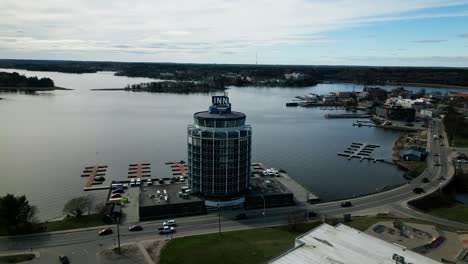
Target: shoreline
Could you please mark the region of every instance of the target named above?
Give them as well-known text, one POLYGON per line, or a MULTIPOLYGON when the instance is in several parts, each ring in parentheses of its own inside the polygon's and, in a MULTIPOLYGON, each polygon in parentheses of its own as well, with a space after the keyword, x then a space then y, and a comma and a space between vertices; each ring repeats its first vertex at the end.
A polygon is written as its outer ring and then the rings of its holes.
POLYGON ((0 91, 12 92, 25 91, 31 92, 46 91, 65 90, 73 90, 73 89, 61 87, 53 86, 55 87, 0 87, 0 91))

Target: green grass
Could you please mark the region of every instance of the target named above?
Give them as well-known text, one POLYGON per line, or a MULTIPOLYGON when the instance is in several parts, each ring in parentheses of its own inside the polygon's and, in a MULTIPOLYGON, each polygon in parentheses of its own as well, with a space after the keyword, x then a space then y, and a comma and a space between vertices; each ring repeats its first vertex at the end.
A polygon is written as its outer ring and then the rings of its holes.
POLYGON ((31 260, 35 258, 35 255, 33 254, 17 254, 19 255, 1 256, 0 257, 0 263, 18 263, 31 260))
POLYGON ((468 147, 468 138, 463 136, 457 135, 451 143, 450 145, 454 147, 460 147, 464 148, 468 147), (453 141, 453 145, 452 143, 453 141))
POLYGON ((63 220, 47 222, 46 224, 47 230, 48 232, 65 230, 72 229, 91 227, 103 225, 105 225, 106 224, 101 221, 102 216, 94 214, 92 215, 88 215, 82 216, 79 218, 72 217, 63 219, 63 220))
POLYGON ((468 206, 464 204, 458 202, 449 196, 445 195, 432 195, 419 200, 413 201, 409 204, 426 213, 434 216, 468 224, 468 206))
POLYGON ((201 235, 179 238, 170 241, 163 249, 161 253, 161 263, 165 264, 192 263, 202 263, 206 264, 215 263, 221 263, 225 264, 236 263, 241 263, 245 264, 254 263, 263 263, 289 249, 294 246, 294 239, 299 235, 321 224, 320 222, 315 222, 311 223, 303 224, 298 228, 293 231, 289 226, 285 226, 237 231, 225 232, 220 235, 216 234, 201 235))
POLYGON ((398 220, 409 223, 425 224, 430 225, 435 225, 438 229, 451 232, 460 231, 468 231, 460 228, 442 225, 432 223, 432 222, 425 221, 417 219, 409 218, 382 217, 364 216, 366 217, 354 217, 352 221, 345 224, 361 231, 365 231, 370 227, 375 224, 382 221, 391 221, 398 220))

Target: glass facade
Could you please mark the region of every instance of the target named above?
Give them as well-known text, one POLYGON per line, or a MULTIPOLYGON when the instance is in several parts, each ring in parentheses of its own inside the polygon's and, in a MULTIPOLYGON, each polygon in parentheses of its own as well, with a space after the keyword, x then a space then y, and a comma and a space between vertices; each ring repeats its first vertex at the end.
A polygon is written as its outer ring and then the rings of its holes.
POLYGON ((237 117, 227 120, 221 116, 217 118, 211 118, 199 117, 197 112, 195 115, 195 125, 188 126, 188 172, 189 186, 193 191, 201 194, 207 197, 215 197, 219 198, 239 196, 246 192, 248 188, 250 174, 251 154, 251 127, 245 124, 245 115, 242 114, 237 117))

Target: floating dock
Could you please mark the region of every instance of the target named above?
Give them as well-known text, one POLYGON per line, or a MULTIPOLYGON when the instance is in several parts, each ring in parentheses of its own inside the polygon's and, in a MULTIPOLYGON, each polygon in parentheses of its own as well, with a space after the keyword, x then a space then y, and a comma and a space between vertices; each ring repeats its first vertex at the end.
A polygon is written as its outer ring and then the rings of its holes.
POLYGON ((384 159, 382 158, 376 158, 371 156, 372 153, 375 149, 380 147, 379 145, 364 143, 356 142, 352 142, 352 144, 347 149, 342 152, 337 153, 337 155, 342 156, 348 157, 348 161, 349 160, 353 158, 359 158, 360 160, 361 161, 366 160, 373 161, 374 163, 378 161, 382 161, 383 163, 384 159))
POLYGON ((98 188, 95 187, 91 188, 92 185, 97 185, 101 184, 105 181, 104 180, 100 181, 96 181, 95 178, 98 177, 104 177, 107 171, 108 166, 106 165, 95 165, 97 166, 93 166, 85 167, 81 175, 81 177, 88 177, 88 178, 85 184, 84 189, 85 191, 93 189, 93 190, 98 188))
POLYGON ((182 160, 180 161, 176 161, 166 162, 166 165, 170 165, 171 167, 171 171, 173 176, 181 176, 186 177, 187 175, 187 164, 185 163, 186 162, 182 160))
POLYGON ((367 114, 325 114, 324 117, 327 118, 331 118, 329 119, 336 118, 334 119, 341 118, 369 118, 373 115, 367 114))
POLYGON ((128 170, 128 178, 134 178, 151 177, 151 170, 150 163, 138 163, 134 164, 130 164, 128 170))

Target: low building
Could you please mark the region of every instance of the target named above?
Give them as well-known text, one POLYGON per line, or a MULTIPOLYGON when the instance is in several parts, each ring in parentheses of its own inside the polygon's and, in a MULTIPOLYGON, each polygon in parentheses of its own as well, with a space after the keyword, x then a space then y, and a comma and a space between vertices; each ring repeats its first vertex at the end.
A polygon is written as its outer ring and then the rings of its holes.
POLYGON ((426 159, 427 156, 428 155, 423 152, 418 151, 413 149, 407 149, 409 150, 404 150, 400 152, 400 156, 403 160, 408 161, 421 161, 426 159))
POLYGON ((310 75, 308 74, 298 73, 294 72, 290 74, 284 74, 285 79, 288 80, 304 80, 310 78, 310 75))
POLYGON ((365 92, 367 92, 367 99, 372 100, 374 100, 383 101, 387 99, 387 91, 381 88, 375 87, 369 87, 365 86, 363 90, 365 92))
POLYGON ((390 243, 357 230, 342 224, 336 226, 332 226, 327 224, 323 224, 318 227, 295 239, 295 247, 278 257, 269 262, 276 264, 288 264, 292 263, 299 264, 322 264, 326 263, 341 264, 372 264, 376 263, 383 264, 439 264, 441 263, 416 253, 402 246, 390 243))
POLYGON ((377 107, 376 108, 376 115, 387 120, 389 120, 411 122, 415 121, 416 117, 416 113, 415 109, 411 108, 406 108, 399 106, 379 106, 377 107))
POLYGON ((330 103, 335 102, 337 101, 337 97, 335 93, 330 93, 328 94, 327 94, 323 96, 322 97, 322 101, 325 103, 330 103))
POLYGON ((256 209, 265 207, 266 208, 274 207, 289 206, 295 205, 294 197, 292 192, 290 191, 274 177, 267 177, 255 176, 250 179, 250 189, 246 196, 245 205, 244 203, 246 209, 256 209))
POLYGON ((424 117, 427 117, 432 118, 433 116, 433 110, 425 109, 421 109, 420 111, 420 115, 424 117))

